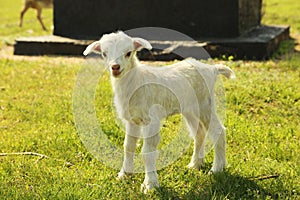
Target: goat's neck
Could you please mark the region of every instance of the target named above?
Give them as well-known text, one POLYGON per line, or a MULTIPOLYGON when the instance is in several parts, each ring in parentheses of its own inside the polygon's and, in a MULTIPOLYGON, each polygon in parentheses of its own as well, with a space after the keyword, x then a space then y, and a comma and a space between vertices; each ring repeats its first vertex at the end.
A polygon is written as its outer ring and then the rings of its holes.
POLYGON ((131 69, 137 67, 139 64, 140 66, 140 63, 136 55, 134 55, 132 56, 131 65, 131 69))

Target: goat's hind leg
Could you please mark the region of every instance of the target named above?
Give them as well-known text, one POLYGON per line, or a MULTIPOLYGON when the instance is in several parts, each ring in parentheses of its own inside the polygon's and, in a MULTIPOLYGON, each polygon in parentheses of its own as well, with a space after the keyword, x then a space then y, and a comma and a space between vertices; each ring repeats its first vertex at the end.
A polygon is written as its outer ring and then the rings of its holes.
POLYGON ((226 156, 226 130, 216 115, 215 115, 212 120, 212 125, 211 123, 209 137, 214 144, 214 160, 213 165, 210 171, 213 173, 219 172, 223 170, 223 168, 227 165, 226 156))
POLYGON ((199 170, 200 170, 200 168, 204 163, 205 152, 204 151, 204 144, 206 132, 204 127, 200 120, 194 117, 189 116, 185 116, 185 119, 190 131, 190 133, 193 137, 194 141, 194 149, 193 153, 192 158, 188 166, 188 168, 193 168, 199 170))
POLYGON ((42 9, 43 8, 39 7, 37 9, 37 18, 41 25, 44 31, 47 31, 47 29, 42 20, 42 15, 41 17, 42 13, 42 9))

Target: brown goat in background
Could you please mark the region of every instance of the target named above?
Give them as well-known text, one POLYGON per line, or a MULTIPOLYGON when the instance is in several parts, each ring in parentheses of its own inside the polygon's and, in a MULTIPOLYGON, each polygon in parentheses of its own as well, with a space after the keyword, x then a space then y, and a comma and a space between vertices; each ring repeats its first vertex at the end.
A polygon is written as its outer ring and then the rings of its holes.
POLYGON ((52 8, 53 6, 53 0, 24 0, 24 7, 21 12, 20 17, 20 19, 19 26, 22 27, 23 19, 24 15, 30 7, 37 10, 37 18, 41 25, 43 29, 43 30, 47 30, 42 20, 41 13, 42 15, 42 9, 45 8, 52 8))

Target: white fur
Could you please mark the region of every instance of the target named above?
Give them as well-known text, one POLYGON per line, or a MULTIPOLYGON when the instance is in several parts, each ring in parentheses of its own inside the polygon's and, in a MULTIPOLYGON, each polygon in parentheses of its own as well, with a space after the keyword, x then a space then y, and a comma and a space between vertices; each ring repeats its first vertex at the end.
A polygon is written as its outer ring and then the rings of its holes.
POLYGON ((113 89, 115 95, 114 100, 116 108, 120 118, 124 120, 126 124, 126 134, 124 144, 124 159, 123 166, 118 175, 120 179, 127 174, 132 173, 134 168, 133 159, 137 140, 141 136, 144 140, 142 151, 145 168, 145 178, 142 188, 146 193, 151 188, 159 186, 155 165, 158 154, 157 148, 160 138, 159 132, 161 119, 170 115, 178 113, 182 114, 189 128, 191 135, 194 139, 194 152, 189 167, 199 169, 204 161, 204 149, 203 145, 207 132, 209 137, 215 145, 215 156, 213 166, 211 170, 213 172, 221 171, 226 164, 225 145, 226 141, 225 136, 225 128, 216 115, 213 91, 216 80, 218 74, 222 74, 229 78, 234 78, 235 76, 232 70, 223 65, 219 65, 215 66, 202 63, 191 58, 186 59, 182 61, 169 66, 159 67, 153 67, 141 64, 136 57, 136 51, 143 48, 152 49, 149 42, 140 38, 132 38, 121 32, 105 35, 98 41, 88 46, 84 53, 85 55, 94 52, 102 54, 111 74, 111 81, 113 89))

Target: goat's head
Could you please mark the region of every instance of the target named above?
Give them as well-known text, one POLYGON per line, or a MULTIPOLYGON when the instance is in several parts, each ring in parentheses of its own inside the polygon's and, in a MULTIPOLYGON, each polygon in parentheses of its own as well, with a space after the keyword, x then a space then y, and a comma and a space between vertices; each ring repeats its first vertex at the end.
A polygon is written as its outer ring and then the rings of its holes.
POLYGON ((111 75, 116 78, 121 76, 121 74, 125 74, 125 72, 129 71, 135 65, 136 59, 136 52, 141 50, 141 49, 145 48, 150 50, 152 47, 150 43, 144 39, 140 38, 134 38, 127 35, 124 32, 120 31, 119 32, 107 34, 103 35, 99 41, 94 42, 87 47, 83 54, 87 55, 93 52, 94 53, 101 54, 106 63, 109 68, 111 75))

